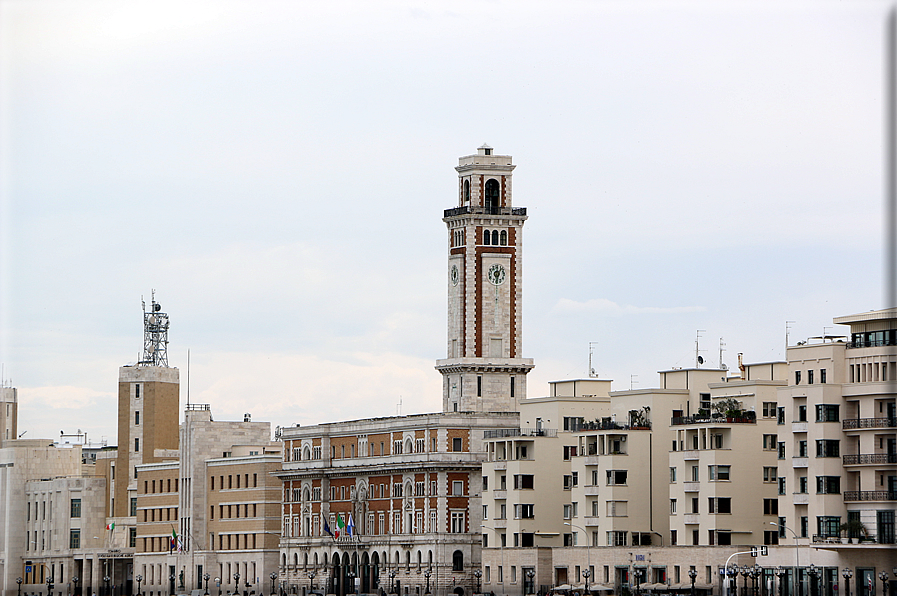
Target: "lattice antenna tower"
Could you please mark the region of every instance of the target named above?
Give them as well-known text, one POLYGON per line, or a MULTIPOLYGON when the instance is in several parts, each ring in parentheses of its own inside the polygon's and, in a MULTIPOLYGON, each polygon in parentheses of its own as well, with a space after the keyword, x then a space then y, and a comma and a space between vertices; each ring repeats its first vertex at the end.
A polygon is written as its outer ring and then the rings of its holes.
POLYGON ((142 301, 144 316, 144 346, 142 358, 139 364, 145 366, 168 367, 167 349, 168 343, 169 315, 161 311, 161 305, 156 302, 153 289, 150 312, 146 310, 146 302, 142 301))

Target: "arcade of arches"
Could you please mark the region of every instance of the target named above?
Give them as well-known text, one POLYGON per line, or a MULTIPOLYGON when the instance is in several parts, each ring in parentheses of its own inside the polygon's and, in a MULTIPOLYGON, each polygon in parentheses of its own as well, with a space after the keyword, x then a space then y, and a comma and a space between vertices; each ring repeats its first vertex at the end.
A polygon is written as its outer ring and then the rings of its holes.
MULTIPOLYGON (((385 593, 414 596, 435 592, 440 579, 438 575, 438 565, 434 567, 432 550, 426 551, 425 560, 423 551, 418 551, 414 561, 410 551, 404 552, 404 560, 397 549, 393 554, 391 563, 386 551, 369 553, 354 551, 312 554, 305 553, 301 562, 299 553, 293 554, 291 563, 295 570, 305 565, 298 575, 314 575, 302 592, 326 590, 327 594, 342 596, 349 594, 385 593), (424 579, 426 570, 431 570, 431 578, 424 579)), ((464 555, 459 549, 452 553, 450 572, 464 572, 464 555)), ((453 595, 465 596, 466 592, 460 585, 452 588, 453 595)), ((281 555, 281 568, 286 568, 287 556, 281 555)))

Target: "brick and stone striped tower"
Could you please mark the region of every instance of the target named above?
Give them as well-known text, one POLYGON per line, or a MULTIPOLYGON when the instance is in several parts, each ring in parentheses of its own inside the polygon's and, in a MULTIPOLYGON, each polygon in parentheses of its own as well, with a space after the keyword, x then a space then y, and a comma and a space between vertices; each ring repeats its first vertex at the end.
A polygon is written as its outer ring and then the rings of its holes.
POLYGON ((534 367, 532 359, 522 358, 522 230, 527 217, 525 208, 514 208, 512 204, 512 173, 515 167, 510 156, 495 155, 491 147, 483 145, 476 154, 459 158, 458 206, 445 211, 443 220, 448 227, 448 334, 447 359, 437 360, 437 369, 444 375, 443 411, 500 412, 517 411, 519 400, 526 396, 526 374, 534 367))

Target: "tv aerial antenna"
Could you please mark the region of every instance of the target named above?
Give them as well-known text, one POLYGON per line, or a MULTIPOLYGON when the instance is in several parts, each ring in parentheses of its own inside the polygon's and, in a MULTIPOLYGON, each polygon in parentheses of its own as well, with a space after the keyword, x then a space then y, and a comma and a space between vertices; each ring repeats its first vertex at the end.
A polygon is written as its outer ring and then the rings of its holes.
POLYGON ((598 374, 593 367, 592 361, 594 346, 599 344, 601 342, 589 342, 589 378, 597 378, 598 374))
POLYGON ((698 369, 704 362, 704 358, 700 354, 699 344, 700 334, 707 331, 698 329, 696 333, 695 348, 695 365, 698 369))
POLYGON ((146 311, 146 302, 142 300, 144 320, 144 347, 142 356, 138 364, 144 366, 168 367, 168 359, 167 355, 169 320, 168 314, 161 311, 161 305, 155 301, 154 290, 152 290, 150 311, 146 311))

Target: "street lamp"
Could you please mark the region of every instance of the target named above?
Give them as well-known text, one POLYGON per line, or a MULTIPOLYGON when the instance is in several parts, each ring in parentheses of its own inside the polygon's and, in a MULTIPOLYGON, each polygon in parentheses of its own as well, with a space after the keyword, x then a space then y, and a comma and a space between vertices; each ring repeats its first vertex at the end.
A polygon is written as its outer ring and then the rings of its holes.
POLYGON ((482 573, 480 569, 475 569, 474 574, 477 580, 477 593, 481 593, 481 583, 482 573))
MULTIPOLYGON (((169 577, 169 586, 170 596, 174 596, 174 583, 176 578, 174 574, 172 572, 169 577)), ((107 580, 108 582, 108 578, 106 578, 107 580)))
POLYGON ((208 573, 204 573, 202 577, 205 582, 205 596, 208 596, 209 593, 208 588, 208 583, 211 578, 210 574, 208 573))
POLYGON ((396 573, 395 569, 391 569, 388 574, 390 579, 390 593, 393 593, 394 589, 394 578, 396 574, 396 573))
POLYGON ((216 577, 215 579, 217 588, 218 590, 218 596, 221 596, 221 579, 220 577, 216 577))
POLYGON ((313 590, 313 581, 316 575, 316 571, 317 570, 313 569, 307 572, 307 576, 310 582, 309 589, 309 591, 313 590))
POLYGON ((355 584, 354 579, 356 577, 356 573, 351 569, 349 569, 346 574, 349 580, 349 582, 352 587, 352 592, 356 592, 355 584))
POLYGON ((564 525, 571 526, 571 528, 575 528, 583 531, 585 539, 586 539, 587 553, 588 569, 592 568, 591 567, 590 556, 590 542, 588 539, 588 533, 585 528, 568 522, 564 522, 564 525))
POLYGON ((738 569, 737 565, 728 566, 725 568, 725 572, 727 579, 727 586, 731 588, 731 596, 737 596, 737 579, 738 569))
POLYGON ((137 595, 140 596, 141 592, 140 587, 143 577, 142 575, 138 574, 136 578, 138 584, 138 588, 137 595))
MULTIPOLYGON (((778 579, 779 583, 778 588, 778 592, 779 596, 783 596, 784 590, 784 579, 787 573, 786 569, 780 566, 775 568, 774 572, 778 579)), ((849 595, 844 596, 850 596, 849 595)))
POLYGON ((238 572, 233 575, 233 578, 235 582, 235 588, 234 593, 235 595, 239 593, 240 586, 239 581, 240 580, 240 576, 239 572, 238 572))
POLYGON ((534 580, 535 576, 535 569, 528 569, 525 574, 529 581, 529 592, 526 594, 534 594, 535 592, 534 580))
POLYGON ((810 596, 816 596, 817 591, 818 587, 818 577, 821 570, 811 563, 808 569, 808 576, 810 583, 809 590, 810 596))
POLYGON ((103 577, 103 580, 105 584, 105 594, 108 596, 109 594, 109 587, 110 577, 107 575, 103 577))
POLYGON ((585 591, 587 595, 589 592, 589 580, 591 573, 589 569, 588 568, 584 570, 583 570, 582 574, 585 580, 585 591))
POLYGON ((47 586, 47 596, 52 596, 53 586, 54 582, 52 576, 51 576, 46 579, 47 586))
POLYGON ((273 596, 275 593, 276 588, 275 587, 275 582, 278 576, 277 572, 273 572, 269 574, 269 578, 271 579, 271 595, 273 596))
POLYGON ((850 596, 850 580, 853 574, 852 569, 845 567, 842 571, 842 576, 845 581, 845 592, 843 596, 850 596))
POLYGON ((16 582, 18 586, 17 591, 17 596, 21 596, 21 585, 23 582, 23 578, 21 577, 16 577, 16 582))
POLYGON ((760 578, 762 574, 762 569, 759 564, 755 564, 751 570, 751 575, 753 582, 753 590, 754 596, 758 595, 760 584, 760 578))
POLYGON ((73 576, 75 577, 72 577, 72 583, 74 588, 73 592, 77 595, 78 591, 78 583, 81 579, 77 576, 73 576))
POLYGON ((768 522, 772 525, 786 529, 791 532, 794 537, 795 541, 796 570, 797 578, 797 596, 802 596, 802 587, 801 589, 802 582, 799 559, 799 543, 797 534, 789 527, 784 524, 780 524, 776 522, 768 522))
POLYGON ((689 577, 691 582, 691 596, 695 596, 695 581, 697 576, 697 572, 694 568, 690 568, 688 572, 689 577))
POLYGON ((431 574, 432 574, 432 570, 428 567, 426 571, 424 573, 426 580, 426 585, 425 594, 429 594, 430 592, 430 583, 429 585, 431 574))
POLYGON ((878 577, 882 582, 883 585, 882 596, 887 596, 887 590, 888 586, 887 582, 889 575, 885 570, 879 573, 878 577))
POLYGON ((747 565, 743 565, 740 570, 743 578, 743 585, 742 592, 743 596, 748 596, 747 584, 747 580, 751 573, 751 569, 747 565))

